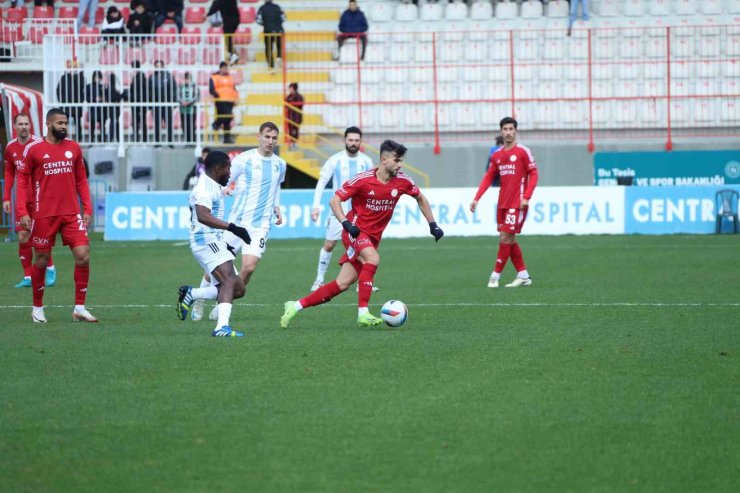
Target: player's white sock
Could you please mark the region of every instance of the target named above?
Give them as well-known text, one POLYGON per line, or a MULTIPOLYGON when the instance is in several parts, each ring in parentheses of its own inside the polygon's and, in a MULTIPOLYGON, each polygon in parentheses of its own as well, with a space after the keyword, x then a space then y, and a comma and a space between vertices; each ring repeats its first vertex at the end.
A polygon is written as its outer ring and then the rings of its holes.
POLYGON ((199 288, 205 288, 211 286, 211 282, 204 277, 201 280, 201 282, 199 288))
POLYGON ((300 311, 304 308, 299 301, 295 301, 294 304, 296 311, 300 311))
POLYGON ((491 274, 491 279, 499 280, 500 278, 500 273, 493 271, 491 274))
POLYGON ((358 307, 358 316, 361 316, 369 312, 369 308, 367 307, 358 307))
POLYGON ((229 321, 232 308, 232 303, 219 303, 217 306, 218 310, 218 314, 217 329, 229 325, 229 321))
POLYGON ((218 295, 218 288, 215 286, 207 286, 209 287, 195 288, 191 290, 191 295, 195 300, 202 299, 216 299, 218 295))
POLYGON ((527 279, 530 277, 527 270, 525 269, 526 270, 519 271, 517 274, 518 277, 523 279, 527 279))
POLYGON ((75 305, 74 310, 74 311, 79 313, 85 311, 86 309, 84 305, 75 305))
POLYGON ((50 270, 55 271, 55 267, 57 266, 54 265, 46 268, 48 269, 46 270, 50 270))
POLYGON ((317 272, 317 281, 323 282, 327 270, 330 264, 333 252, 326 252, 322 246, 320 251, 318 267, 317 272))

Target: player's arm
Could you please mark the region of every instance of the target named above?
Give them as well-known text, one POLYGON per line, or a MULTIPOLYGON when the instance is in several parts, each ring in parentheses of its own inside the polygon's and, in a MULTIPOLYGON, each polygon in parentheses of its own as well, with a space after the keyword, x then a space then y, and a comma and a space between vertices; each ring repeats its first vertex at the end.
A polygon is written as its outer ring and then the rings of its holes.
POLYGON ((32 161, 24 155, 25 166, 18 170, 19 174, 16 186, 16 208, 19 217, 18 220, 23 228, 30 231, 32 222, 30 216, 30 212, 25 208, 28 201, 31 178, 32 161))
POLYGON ((213 216, 209 208, 200 204, 195 204, 196 215, 198 222, 206 226, 229 231, 249 244, 251 243, 251 239, 246 229, 231 223, 226 222, 213 216))
POLYGON ((498 174, 498 168, 493 162, 493 155, 491 155, 491 163, 489 168, 480 183, 474 199, 471 203, 470 208, 471 212, 475 212, 478 202, 485 192, 486 192, 493 182, 498 174))
POLYGON ((275 225, 281 225, 283 221, 280 205, 281 187, 285 179, 286 172, 287 168, 287 164, 281 164, 280 166, 281 174, 278 186, 277 185, 273 203, 273 209, 276 217, 275 225))
POLYGON ((246 159, 241 154, 232 159, 231 164, 231 171, 230 175, 229 180, 225 188, 226 189, 232 188, 232 186, 240 176, 244 173, 246 166, 246 159))
POLYGON ((414 197, 418 204, 420 210, 429 224, 430 229, 430 233, 435 239, 436 242, 444 236, 444 233, 440 227, 436 223, 430 203, 423 193, 419 192, 419 194, 414 197))
POLYGON ((79 156, 75 164, 75 172, 76 190, 83 207, 83 221, 86 227, 90 224, 92 216, 92 204, 89 186, 82 157, 82 154, 80 150, 79 156))
POLYGON ((314 222, 318 220, 320 213, 320 204, 323 191, 333 175, 335 166, 335 161, 330 158, 322 167, 320 171, 320 175, 314 192, 313 203, 311 217, 314 222))
POLYGON ((524 209, 528 207, 529 203, 537 184, 538 180, 538 171, 535 163, 532 160, 527 167, 526 174, 527 172, 527 186, 525 189, 523 197, 521 201, 521 208, 524 209))
POLYGON ((3 160, 4 166, 4 176, 3 199, 3 209, 6 214, 11 214, 11 191, 13 186, 15 175, 15 167, 12 160, 6 158, 3 160))
POLYGON ((342 199, 339 194, 340 190, 330 199, 329 205, 333 213, 337 219, 342 225, 345 230, 353 237, 356 238, 360 235, 361 231, 359 227, 348 220, 342 208, 342 199))

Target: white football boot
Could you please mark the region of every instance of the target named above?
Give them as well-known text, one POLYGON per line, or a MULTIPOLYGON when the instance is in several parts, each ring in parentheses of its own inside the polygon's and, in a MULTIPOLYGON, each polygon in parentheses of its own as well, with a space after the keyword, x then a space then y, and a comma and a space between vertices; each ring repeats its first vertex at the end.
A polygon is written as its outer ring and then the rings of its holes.
POLYGON ((195 300, 191 309, 191 319, 194 321, 199 321, 203 319, 205 300, 195 300))
POLYGON ((75 308, 73 311, 72 317, 74 322, 78 322, 97 323, 98 319, 91 314, 86 308, 79 310, 75 308))
POLYGON ((510 283, 504 286, 508 288, 519 287, 529 286, 533 283, 532 282, 531 278, 526 278, 516 277, 515 280, 510 283))
POLYGON ((497 278, 492 274, 489 279, 487 286, 489 288, 498 288, 499 286, 499 279, 497 278))
POLYGON ((35 323, 47 323, 44 312, 44 308, 42 307, 33 307, 32 310, 32 321, 35 323))

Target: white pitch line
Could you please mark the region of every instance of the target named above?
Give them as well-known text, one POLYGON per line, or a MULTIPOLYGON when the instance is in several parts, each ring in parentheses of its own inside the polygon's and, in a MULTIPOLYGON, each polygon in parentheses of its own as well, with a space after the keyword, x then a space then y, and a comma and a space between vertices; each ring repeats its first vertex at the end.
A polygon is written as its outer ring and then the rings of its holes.
MULTIPOLYGON (((531 303, 406 303, 412 307, 446 307, 450 308, 459 307, 587 307, 601 308, 618 307, 655 307, 659 308, 670 307, 740 307, 740 303, 729 302, 725 303, 648 303, 619 302, 605 303, 560 303, 535 302, 531 303)), ((142 308, 175 308, 175 303, 169 304, 132 304, 110 305, 88 305, 93 309, 142 308)), ((282 306, 282 304, 243 303, 236 306, 249 307, 273 307, 282 306)), ((356 303, 335 303, 323 306, 324 308, 335 307, 355 307, 356 303)), ((27 305, 0 305, 0 309, 26 309, 31 307, 27 305)), ((71 305, 47 305, 46 308, 69 308, 71 305)))

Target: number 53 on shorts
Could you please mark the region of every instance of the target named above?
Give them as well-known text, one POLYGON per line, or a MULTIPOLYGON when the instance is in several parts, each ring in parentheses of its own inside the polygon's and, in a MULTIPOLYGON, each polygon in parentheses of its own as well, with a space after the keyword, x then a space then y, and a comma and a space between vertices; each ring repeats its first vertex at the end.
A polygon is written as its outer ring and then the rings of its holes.
POLYGON ((527 215, 528 209, 497 209, 497 216, 498 230, 502 232, 513 234, 517 234, 521 232, 524 223, 527 215))

